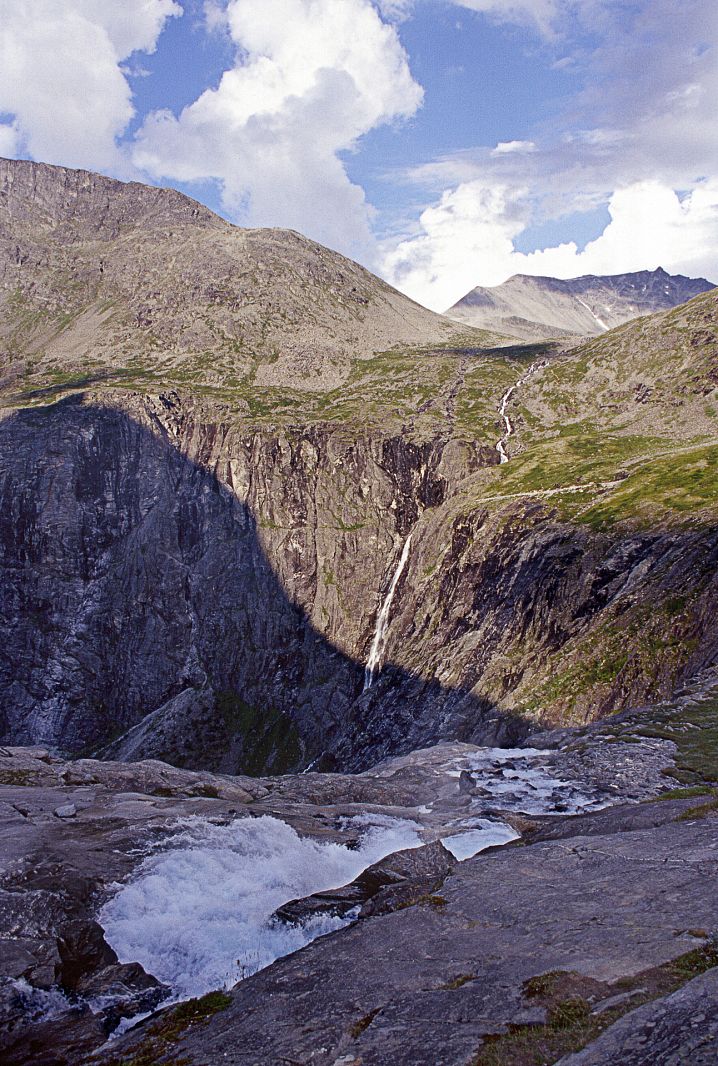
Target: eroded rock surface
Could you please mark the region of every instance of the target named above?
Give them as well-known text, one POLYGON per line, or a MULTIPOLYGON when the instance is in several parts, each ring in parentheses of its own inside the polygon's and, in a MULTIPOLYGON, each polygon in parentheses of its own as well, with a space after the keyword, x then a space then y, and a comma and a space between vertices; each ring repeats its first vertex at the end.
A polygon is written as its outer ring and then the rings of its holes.
POLYGON ((550 690, 547 662, 591 642, 596 631, 630 643, 634 614, 650 610, 661 638, 627 658, 619 677, 604 684, 601 665, 577 666, 566 692, 586 719, 673 690, 678 682, 711 662, 717 650, 713 621, 718 543, 714 530, 610 537, 557 522, 535 504, 516 503, 499 512, 464 511, 460 492, 472 467, 490 461, 479 446, 448 459, 441 439, 418 445, 399 437, 350 439, 338 428, 246 433, 222 412, 174 393, 66 400, 48 408, 15 412, 1 422, 0 538, 4 571, 0 655, 0 735, 5 742, 42 743, 77 752, 102 748, 119 759, 154 758, 224 772, 278 772, 301 767, 364 769, 382 757, 451 738, 486 744, 521 742, 529 729, 527 714, 549 717, 568 697, 550 690), (364 668, 381 604, 410 531, 411 550, 395 594, 382 667, 372 687, 364 692, 364 668), (691 588, 689 617, 676 621, 661 612, 691 588))
MULTIPOLYGON (((571 763, 572 737, 545 737, 553 748, 500 750, 448 743, 387 761, 360 775, 307 774, 259 779, 186 771, 155 761, 123 765, 86 759, 68 763, 42 749, 5 749, 0 756, 0 802, 3 811, 0 909, 3 1061, 17 1065, 73 1066, 100 1046, 121 1020, 163 1006, 173 991, 130 957, 118 958, 102 929, 103 908, 123 884, 133 884, 155 869, 154 860, 225 838, 232 827, 287 825, 303 839, 354 849, 362 846, 368 826, 403 826, 414 838, 411 848, 370 863, 353 881, 293 901, 290 889, 275 916, 275 929, 296 928, 331 915, 344 926, 245 979, 198 1022, 179 1024, 171 1006, 108 1046, 109 1061, 145 1052, 149 1039, 157 1062, 186 1058, 193 1064, 292 1061, 387 1063, 471 1063, 484 1035, 500 1033, 508 1026, 540 1022, 546 1010, 525 995, 525 981, 552 970, 569 970, 608 984, 699 947, 718 922, 713 881, 717 850, 712 796, 649 802, 672 783, 663 772, 674 764, 675 744, 649 736, 630 744, 610 743, 594 728, 580 739, 594 757, 571 763), (643 776, 633 775, 629 805, 621 797, 629 749, 634 768, 645 758, 643 776), (71 819, 55 815, 63 805, 76 808, 71 819), (489 850, 463 862, 455 858, 488 846, 489 850), (517 837, 503 849, 490 846, 517 837), (707 815, 693 817, 705 803, 707 815)), ((201 889, 211 897, 220 886, 209 881, 201 889)))
POLYGON ((715 929, 718 906, 712 887, 717 860, 715 819, 685 825, 670 823, 659 828, 495 850, 457 865, 438 893, 408 908, 367 920, 322 939, 237 986, 230 1006, 210 1020, 200 1033, 187 1032, 174 1050, 199 1066, 220 1063, 252 1064, 282 1061, 341 1063, 467 1066, 480 1050, 483 1037, 542 1017, 522 990, 528 980, 556 970, 573 971, 609 984, 675 958, 699 945, 694 923, 715 929))
POLYGON ((654 1066, 657 1062, 664 1066, 713 1066, 718 1056, 718 968, 695 978, 676 992, 629 1013, 581 1052, 562 1058, 556 1066, 613 1066, 620 1062, 622 1066, 654 1066))

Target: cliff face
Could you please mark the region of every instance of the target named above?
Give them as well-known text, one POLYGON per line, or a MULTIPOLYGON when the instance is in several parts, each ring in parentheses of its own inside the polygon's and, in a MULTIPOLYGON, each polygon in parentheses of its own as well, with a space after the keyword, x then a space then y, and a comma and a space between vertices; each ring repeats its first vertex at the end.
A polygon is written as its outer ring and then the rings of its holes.
POLYGON ((456 335, 452 324, 417 306, 358 266, 292 232, 239 230, 178 193, 124 184, 84 172, 7 160, 0 163, 0 370, 0 742, 44 743, 74 752, 99 750, 117 758, 161 757, 188 766, 256 773, 308 766, 356 768, 446 737, 493 743, 516 740, 538 722, 580 722, 665 694, 718 656, 716 629, 718 300, 710 292, 675 310, 624 326, 566 354, 545 346, 486 349, 486 334, 456 335), (495 443, 503 432, 503 463, 495 443))
POLYGON ((76 750, 102 743, 164 705, 152 732, 167 718, 169 753, 211 763, 234 737, 222 765, 244 758, 294 763, 345 728, 346 709, 363 687, 362 655, 369 641, 386 567, 422 508, 440 501, 445 491, 440 451, 429 444, 419 447, 395 438, 363 440, 319 430, 248 435, 173 394, 152 398, 124 397, 114 403, 67 401, 46 409, 12 415, 2 424, 3 666, 3 735, 47 742, 76 750), (252 733, 261 750, 251 756, 241 734, 252 733))
POLYGON ((497 458, 493 450, 439 439, 421 444, 329 426, 246 432, 218 406, 169 393, 68 399, 50 407, 14 413, 1 424, 2 674, 3 741, 41 742, 76 752, 105 746, 116 757, 160 756, 183 764, 230 770, 282 770, 320 759, 323 766, 365 767, 384 755, 449 737, 490 742, 517 739, 529 729, 524 715, 542 720, 580 720, 665 693, 718 654, 710 604, 715 601, 718 536, 711 531, 615 536, 569 525, 542 504, 518 502, 493 511, 466 506, 465 487, 497 458), (410 532, 410 552, 395 589, 379 677, 364 693, 364 670, 379 611, 410 532))

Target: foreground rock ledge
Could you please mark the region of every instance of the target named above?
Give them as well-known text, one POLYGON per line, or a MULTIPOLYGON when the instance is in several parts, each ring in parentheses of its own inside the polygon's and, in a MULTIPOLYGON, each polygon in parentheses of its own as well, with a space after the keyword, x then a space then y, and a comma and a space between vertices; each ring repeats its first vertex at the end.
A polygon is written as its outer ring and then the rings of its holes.
MULTIPOLYGON (((554 971, 574 972, 577 981, 601 982, 599 1002, 623 993, 611 985, 703 947, 718 927, 718 821, 711 796, 617 805, 581 816, 520 818, 523 840, 458 864, 445 861, 444 849, 429 843, 425 858, 385 860, 375 878, 378 891, 358 923, 316 941, 237 985, 228 995, 158 1014, 97 1053, 118 1018, 160 1006, 165 990, 137 965, 119 964, 94 917, 115 882, 131 874, 149 843, 161 841, 178 819, 194 813, 219 821, 270 813, 318 839, 342 840, 336 827, 345 817, 371 811, 416 818, 431 789, 437 804, 424 829, 466 811, 467 796, 456 778, 438 777, 436 766, 466 747, 446 745, 397 760, 363 776, 317 775, 257 780, 177 770, 162 763, 116 764, 85 760, 68 764, 39 749, 14 749, 2 756, 3 868, 0 896, 2 952, 0 1033, 3 1062, 11 1066, 68 1066, 134 1062, 223 1064, 315 1063, 319 1066, 472 1066, 486 1036, 503 1033, 508 1026, 543 1024, 546 1007, 527 993, 526 983, 554 971), (17 1016, 18 981, 42 991, 60 987, 83 998, 112 993, 114 1015, 83 1008, 49 1021, 17 1016), (72 805, 76 814, 59 818, 56 809, 72 805)), ((665 1044, 672 1018, 684 1018, 668 1004, 661 1033, 665 1044)), ((606 746, 618 764, 621 745, 606 746)))

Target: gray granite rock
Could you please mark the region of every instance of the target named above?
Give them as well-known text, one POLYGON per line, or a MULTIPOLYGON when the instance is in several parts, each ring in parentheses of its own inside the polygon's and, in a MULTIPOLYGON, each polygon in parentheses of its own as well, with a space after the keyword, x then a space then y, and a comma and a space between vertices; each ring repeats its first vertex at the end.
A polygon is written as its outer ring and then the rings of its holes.
POLYGON ((675 992, 628 1013, 580 1052, 561 1058, 556 1066, 664 1066, 714 1066, 718 1061, 718 969, 714 969, 693 979, 675 992))
MULTIPOLYGON (((193 1066, 251 1066, 272 1062, 310 1062, 325 1066, 346 1060, 369 1066, 469 1066, 484 1037, 531 1016, 521 988, 529 978, 562 969, 610 983, 671 960, 701 943, 688 929, 718 927, 716 821, 708 818, 691 823, 674 823, 605 836, 586 836, 497 850, 457 865, 432 900, 361 922, 323 938, 241 983, 233 990, 231 1006, 212 1017, 199 1033, 187 1032, 172 1051, 179 1057, 186 1055, 193 1066)), ((142 1039, 142 1028, 122 1047, 127 1053, 142 1039)))

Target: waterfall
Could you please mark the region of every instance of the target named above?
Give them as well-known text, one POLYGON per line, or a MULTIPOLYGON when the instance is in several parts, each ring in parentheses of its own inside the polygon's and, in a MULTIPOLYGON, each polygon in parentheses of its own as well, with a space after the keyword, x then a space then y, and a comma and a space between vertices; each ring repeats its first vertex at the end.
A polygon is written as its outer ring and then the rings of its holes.
POLYGON ((410 533, 405 541, 401 555, 385 598, 378 613, 374 635, 365 669, 364 686, 363 691, 369 689, 373 683, 378 672, 385 644, 391 607, 398 582, 407 563, 412 534, 410 533))
POLYGON ((318 756, 309 763, 306 768, 301 771, 302 775, 306 774, 312 771, 314 767, 318 764, 320 760, 326 752, 322 751, 319 756, 318 756))
POLYGON ((498 409, 498 413, 504 424, 505 432, 495 446, 500 456, 500 464, 504 464, 510 460, 505 446, 514 429, 506 410, 509 401, 515 390, 525 384, 528 379, 537 371, 549 365, 545 359, 532 364, 524 375, 517 380, 503 395, 498 409))
POLYGON ((505 442, 513 432, 513 428, 509 418, 506 413, 506 409, 508 402, 516 388, 520 382, 509 388, 502 397, 499 409, 499 414, 503 421, 505 426, 505 433, 497 443, 496 448, 500 456, 500 464, 508 462, 509 457, 505 449, 505 442))

